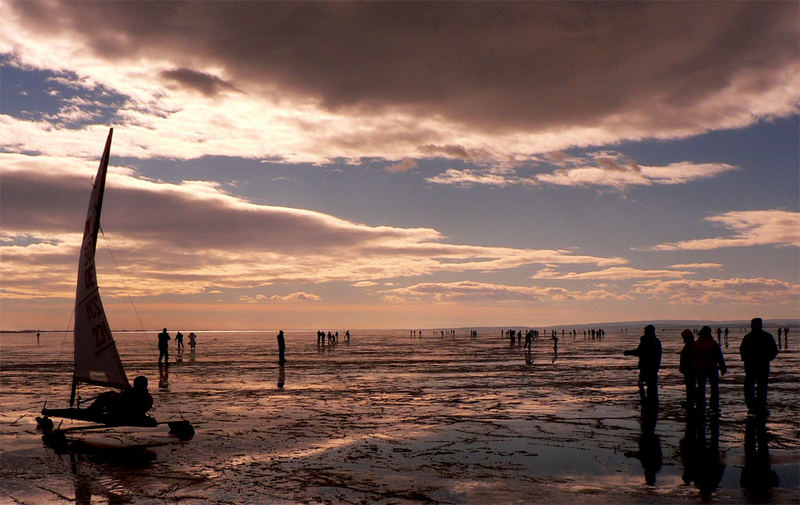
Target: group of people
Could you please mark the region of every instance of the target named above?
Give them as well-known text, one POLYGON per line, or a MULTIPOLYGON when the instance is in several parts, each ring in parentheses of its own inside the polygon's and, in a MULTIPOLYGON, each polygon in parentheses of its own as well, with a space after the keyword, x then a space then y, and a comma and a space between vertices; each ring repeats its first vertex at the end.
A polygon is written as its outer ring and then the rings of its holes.
MULTIPOLYGON (((331 331, 326 332, 318 329, 317 334, 317 342, 318 346, 325 345, 327 340, 327 345, 336 345, 339 341, 339 334, 338 330, 332 333, 331 331)), ((350 338, 350 333, 348 329, 344 335, 345 342, 349 344, 350 338)), ((279 331, 283 334, 283 329, 279 331)))
MULTIPOLYGON (((171 339, 166 327, 158 335, 158 345, 159 355, 158 362, 160 366, 163 360, 168 366, 169 362, 169 342, 171 339)), ((181 353, 184 349, 184 336, 179 330, 175 337, 178 353, 181 353)), ((197 336, 193 331, 188 335, 189 345, 191 350, 194 351, 196 346, 197 336)))
MULTIPOLYGON (((695 341, 693 331, 686 329, 681 334, 684 344, 680 354, 679 369, 684 378, 686 397, 684 405, 688 410, 704 413, 706 408, 706 386, 710 389, 710 412, 715 415, 719 415, 719 386, 720 376, 727 374, 727 368, 720 344, 713 339, 712 329, 708 326, 702 326, 695 341)), ((751 322, 751 330, 743 337, 739 350, 745 369, 744 394, 748 415, 764 418, 768 416, 767 398, 770 363, 778 354, 779 350, 774 338, 771 334, 763 330, 763 322, 761 318, 754 318, 751 322)), ((644 405, 658 405, 658 374, 661 362, 662 347, 653 325, 647 325, 637 348, 624 351, 624 355, 638 356, 639 382, 639 392, 644 405)))

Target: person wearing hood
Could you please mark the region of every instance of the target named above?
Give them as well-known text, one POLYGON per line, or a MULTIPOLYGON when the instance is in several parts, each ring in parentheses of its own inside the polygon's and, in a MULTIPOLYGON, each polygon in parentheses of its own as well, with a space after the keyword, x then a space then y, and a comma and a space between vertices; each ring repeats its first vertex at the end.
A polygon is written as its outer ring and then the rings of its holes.
MULTIPOLYGON (((751 331, 743 337, 740 347, 740 355, 745 367, 744 393, 748 414, 765 417, 768 415, 767 403, 768 381, 771 361, 778 355, 779 349, 772 335, 762 329, 763 323, 762 318, 754 318, 751 322, 751 331)), ((788 338, 788 327, 784 333, 784 339, 788 338)))
POLYGON ((639 369, 639 381, 638 385, 641 398, 644 404, 653 405, 658 405, 658 373, 660 366, 662 351, 661 341, 656 336, 654 325, 647 325, 644 329, 644 335, 641 336, 639 345, 636 349, 626 350, 622 353, 627 356, 631 355, 639 357, 637 368, 639 369))
POLYGON ((694 344, 695 368, 697 383, 697 404, 700 412, 704 412, 706 404, 705 390, 707 382, 710 386, 710 396, 709 400, 711 412, 717 415, 719 414, 719 377, 728 373, 720 345, 714 340, 711 328, 707 326, 702 326, 697 339, 694 344))

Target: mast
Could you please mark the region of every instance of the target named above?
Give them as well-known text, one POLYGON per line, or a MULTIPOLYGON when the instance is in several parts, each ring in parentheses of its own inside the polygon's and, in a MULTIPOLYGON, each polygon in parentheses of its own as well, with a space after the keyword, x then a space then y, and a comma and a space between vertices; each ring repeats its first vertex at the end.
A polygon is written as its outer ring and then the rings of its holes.
POLYGON ((100 228, 100 220, 113 131, 113 127, 109 132, 92 191, 88 208, 79 260, 76 292, 74 338, 74 365, 73 384, 70 405, 74 404, 75 388, 79 382, 124 389, 130 386, 115 345, 99 293, 95 265, 95 256, 97 239, 100 228))

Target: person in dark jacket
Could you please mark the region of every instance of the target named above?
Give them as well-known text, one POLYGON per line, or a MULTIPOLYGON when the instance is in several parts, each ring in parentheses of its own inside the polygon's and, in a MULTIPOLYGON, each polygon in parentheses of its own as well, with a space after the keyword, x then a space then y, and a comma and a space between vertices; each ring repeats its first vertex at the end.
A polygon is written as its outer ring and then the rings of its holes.
POLYGON ((767 399, 770 363, 777 355, 779 351, 772 335, 762 329, 763 322, 761 318, 754 318, 751 322, 751 331, 743 337, 739 351, 745 366, 744 393, 748 414, 763 417, 768 416, 767 399))
POLYGON ((164 328, 161 333, 158 334, 158 342, 159 356, 158 360, 159 366, 162 362, 163 358, 168 366, 169 363, 168 343, 171 339, 167 331, 167 328, 164 328))
POLYGON ((679 370, 684 378, 686 394, 685 406, 688 411, 695 407, 696 397, 696 383, 695 368, 694 345, 694 336, 691 330, 685 328, 681 333, 684 345, 680 353, 679 370))
POLYGON ((704 412, 706 403, 705 393, 706 383, 710 384, 710 408, 713 413, 719 414, 719 376, 727 374, 727 369, 719 343, 713 339, 711 327, 703 326, 700 331, 697 340, 694 344, 695 371, 697 382, 697 404, 700 412, 704 412))
POLYGON ((627 356, 631 355, 639 357, 637 368, 639 369, 639 390, 641 398, 644 404, 654 405, 658 405, 658 373, 660 366, 662 351, 661 341, 656 336, 654 325, 647 325, 644 329, 644 335, 641 336, 639 345, 636 349, 626 350, 622 353, 627 356))
POLYGON ((279 353, 279 363, 283 365, 286 361, 285 356, 285 350, 286 348, 284 336, 284 331, 280 330, 277 336, 277 340, 279 353))

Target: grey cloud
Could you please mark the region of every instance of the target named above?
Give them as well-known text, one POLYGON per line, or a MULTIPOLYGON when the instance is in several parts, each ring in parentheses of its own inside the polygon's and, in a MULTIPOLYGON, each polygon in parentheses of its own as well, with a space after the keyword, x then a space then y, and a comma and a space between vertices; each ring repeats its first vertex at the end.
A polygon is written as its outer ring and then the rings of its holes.
POLYGON ((208 97, 213 97, 224 91, 236 91, 235 87, 217 76, 202 72, 186 68, 180 68, 172 70, 162 71, 159 75, 164 79, 190 89, 192 89, 208 97))
MULTIPOLYGON (((693 131, 726 124, 742 104, 716 105, 699 110, 737 82, 739 92, 751 97, 787 86, 780 76, 798 62, 798 2, 600 2, 467 2, 314 2, 186 2, 62 2, 48 3, 20 2, 13 5, 26 24, 44 34, 78 37, 97 54, 119 63, 145 57, 166 59, 177 68, 196 69, 206 65, 220 67, 236 88, 310 97, 330 110, 375 111, 390 109, 441 117, 485 131, 551 131, 560 127, 589 127, 626 117, 625 123, 646 133, 693 131)), ((209 91, 216 81, 187 74, 180 81, 209 91)), ((778 104, 775 110, 786 114, 795 109, 795 102, 778 104)))

